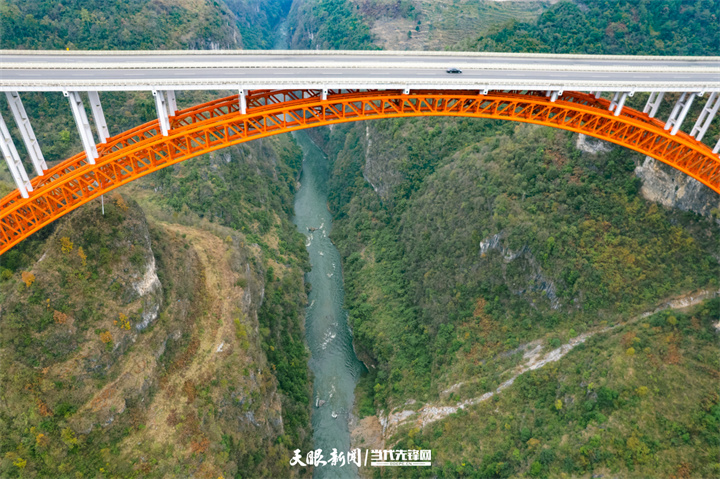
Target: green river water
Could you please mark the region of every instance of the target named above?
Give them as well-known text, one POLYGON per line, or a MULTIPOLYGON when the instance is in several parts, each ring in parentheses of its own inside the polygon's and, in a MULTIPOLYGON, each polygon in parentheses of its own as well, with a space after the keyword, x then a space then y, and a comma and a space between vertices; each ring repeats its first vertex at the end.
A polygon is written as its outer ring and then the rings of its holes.
MULTIPOLYGON (((347 312, 342 308, 344 291, 339 252, 330 240, 331 216, 327 206, 328 159, 304 131, 292 133, 303 151, 303 164, 300 182, 301 186, 295 197, 295 223, 299 231, 306 236, 306 244, 311 263, 311 270, 305 277, 312 287, 306 312, 306 337, 311 353, 309 365, 314 377, 314 389, 312 403, 312 423, 314 431, 314 447, 321 450, 325 460, 329 460, 333 447, 346 455, 350 448, 349 422, 354 399, 354 388, 364 367, 355 354, 352 343, 352 335, 347 322, 347 312)), ((356 478, 358 472, 355 466, 328 465, 315 468, 314 478, 356 478)))

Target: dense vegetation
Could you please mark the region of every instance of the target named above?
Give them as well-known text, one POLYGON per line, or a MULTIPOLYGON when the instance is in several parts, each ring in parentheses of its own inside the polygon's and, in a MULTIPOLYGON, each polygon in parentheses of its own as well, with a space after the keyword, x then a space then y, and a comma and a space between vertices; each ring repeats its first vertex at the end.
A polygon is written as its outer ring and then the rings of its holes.
MULTIPOLYGON (((0 477, 166 477, 170 475, 208 477, 286 477, 310 473, 307 469, 289 468, 289 450, 311 448, 309 397, 311 389, 303 331, 304 271, 308 266, 302 237, 290 222, 295 184, 301 164, 300 150, 290 136, 262 140, 198 158, 150 176, 121 189, 128 195, 118 203, 106 195, 104 217, 97 201, 82 208, 0 257, 0 310, 3 401, 0 405, 0 477), (126 303, 127 294, 154 258, 162 288, 157 304, 126 303), (159 304, 159 320, 138 334, 134 328, 159 304), (221 292, 209 284, 226 267, 224 279, 241 276, 221 292), (153 247, 138 242, 142 214, 147 213, 146 230, 153 247), (68 372, 64 362, 96 368, 92 374, 68 372), (64 252, 57 229, 73 244, 71 252, 64 252), (223 344, 206 344, 216 334, 228 334, 223 344), (128 386, 106 393, 106 389, 128 381, 143 387, 128 386), (220 360, 208 361, 204 348, 210 348, 220 360), (169 396, 177 402, 171 411, 163 408, 169 396), (75 330, 63 333, 63 325, 73 323, 75 330), (126 364, 143 364, 129 372, 126 364), (49 372, 38 377, 37 367, 49 372)), ((2 2, 2 48, 138 49, 267 47, 280 18, 288 11, 288 1, 178 2, 2 2)), ((81 149, 66 100, 61 94, 29 94, 22 96, 48 161, 60 161, 81 149)), ((101 94, 111 134, 156 118, 150 92, 101 94)), ((179 92, 180 108, 221 96, 222 92, 179 92)))
POLYGON ((432 398, 443 386, 480 372, 479 360, 553 331, 573 328, 578 332, 609 318, 620 318, 654 306, 666 297, 699 288, 717 287, 720 270, 711 253, 720 247, 706 220, 687 214, 672 214, 638 197, 639 180, 632 175, 636 158, 619 149, 604 155, 585 155, 574 147, 569 134, 555 130, 467 120, 449 123, 436 120, 390 120, 370 129, 374 149, 391 151, 388 168, 397 168, 404 180, 395 185, 392 195, 383 203, 363 178, 358 163, 366 149, 355 128, 335 129, 329 141, 345 142, 335 161, 335 176, 331 181, 331 206, 337 213, 338 222, 333 237, 345 258, 346 292, 357 343, 381 364, 373 394, 382 408, 415 397, 432 398), (392 149, 400 133, 421 140, 392 149), (477 301, 485 302, 486 324, 477 324, 477 301), (497 244, 482 251, 481 241, 490 242, 496 236, 497 244))
POLYGON ((559 3, 540 16, 535 23, 512 23, 508 26, 496 27, 465 47, 485 51, 574 53, 595 54, 662 55, 717 55, 720 38, 720 3, 716 0, 643 0, 639 1, 617 0, 585 0, 577 4, 565 1, 559 3))
POLYGON ((247 49, 270 49, 274 47, 278 25, 287 15, 292 4, 292 0, 223 0, 235 14, 237 18, 237 24, 242 35, 243 47, 247 49))
MULTIPOLYGON (((713 219, 664 209, 643 199, 633 169, 643 158, 620 148, 592 155, 577 148, 577 136, 562 131, 490 121, 443 119, 405 119, 342 126, 312 133, 331 159, 330 206, 335 216, 333 238, 343 256, 346 298, 359 357, 373 366, 355 391, 362 416, 418 408, 424 403, 450 404, 494 390, 522 358, 518 354, 496 361, 531 340, 554 348, 571 338, 629 320, 673 297, 700 289, 718 290, 718 227, 713 219), (448 403, 441 391, 466 380, 473 385, 459 388, 448 403)), ((398 446, 431 448, 439 454, 434 470, 391 469, 385 475, 461 477, 547 477, 599 473, 643 477, 662 475, 709 477, 716 473, 717 399, 712 392, 718 365, 709 353, 713 343, 711 320, 718 317, 718 301, 706 304, 694 315, 673 317, 670 326, 662 326, 669 314, 653 318, 649 337, 645 326, 629 326, 639 340, 619 338, 620 333, 598 336, 556 365, 522 377, 493 400, 419 430, 410 423, 388 442, 398 446), (680 377, 697 386, 691 398, 675 388, 680 377), (630 356, 628 342, 641 343, 643 355, 630 356), (687 337, 670 333, 694 325, 687 337), (673 406, 664 406, 668 394, 673 406)), ((677 54, 718 54, 717 2, 558 2, 532 24, 514 23, 488 32, 472 45, 477 49, 577 53, 677 54)), ((356 41, 354 31, 344 32, 350 42, 356 41)))
POLYGON ((291 43, 294 49, 376 49, 368 26, 357 12, 352 3, 347 0, 319 0, 315 1, 304 1, 294 2, 289 19, 291 43))
MULTIPOLYGON (((720 442, 720 397, 716 389, 718 368, 716 323, 720 301, 715 299, 685 314, 664 312, 608 332, 597 334, 575 349, 559 362, 520 376, 513 387, 477 407, 461 411, 421 431, 407 430, 397 448, 432 448, 439 464, 435 471, 440 478, 495 478, 517 476, 539 478, 583 476, 596 473, 616 477, 716 477, 720 472, 717 453, 720 442)), ((400 471, 399 476, 417 477, 417 471, 400 471)))
POLYGON ((142 0, 67 0, 60 2, 41 0, 7 0, 0 3, 0 49, 85 49, 98 50, 182 49, 238 48, 242 45, 233 14, 223 2, 195 2, 184 0, 165 2, 149 2, 142 0))

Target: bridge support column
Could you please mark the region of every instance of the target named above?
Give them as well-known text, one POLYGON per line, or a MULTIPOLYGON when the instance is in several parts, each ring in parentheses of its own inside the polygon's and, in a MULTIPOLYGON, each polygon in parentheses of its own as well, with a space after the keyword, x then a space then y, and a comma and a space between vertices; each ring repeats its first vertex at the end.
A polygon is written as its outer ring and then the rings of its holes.
POLYGON ((34 167, 38 176, 43 176, 44 172, 48 168, 25 110, 18 92, 6 92, 7 99, 16 123, 21 133, 22 138, 34 167))
POLYGON ((609 105, 608 110, 613 111, 615 111, 615 107, 616 109, 618 105, 618 100, 620 100, 620 95, 625 95, 625 93, 620 91, 616 91, 611 102, 610 103, 610 107, 609 105))
POLYGON ((327 101, 328 89, 323 89, 322 92, 322 98, 321 96, 322 101, 327 101))
POLYGON ((720 139, 718 139, 718 141, 712 151, 712 152, 716 154, 720 153, 720 139))
POLYGON ((89 91, 88 95, 94 120, 100 143, 107 143, 107 139, 110 137, 109 132, 104 115, 98 92, 93 91, 89 91))
POLYGON ((170 127, 167 104, 167 102, 163 91, 157 90, 153 90, 152 93, 155 99, 156 108, 161 132, 163 136, 168 136, 168 134, 170 127))
POLYGON ((98 156, 96 145, 94 141, 92 132, 80 93, 76 91, 66 91, 62 93, 68 97, 73 115, 86 153, 87 161, 91 164, 95 164, 95 160, 98 156))
POLYGON ((241 114, 246 114, 247 110, 247 106, 246 91, 245 89, 239 89, 239 106, 241 114))
POLYGON ((720 108, 720 93, 714 91, 709 98, 698 118, 690 134, 690 135, 694 137, 699 141, 703 138, 708 128, 712 122, 716 114, 720 108))
POLYGON ((665 92, 652 92, 649 97, 644 108, 642 112, 648 114, 650 118, 654 118, 658 110, 664 96, 665 92))
POLYGON ((619 100, 615 106, 614 111, 614 116, 619 116, 629 94, 626 92, 622 92, 619 100))
POLYGON ((667 122, 664 128, 666 131, 671 129, 671 135, 675 135, 679 130, 694 100, 696 93, 683 93, 674 107, 670 117, 667 122))
POLYGON ((166 90, 165 92, 167 100, 168 115, 172 117, 175 116, 178 109, 177 108, 175 92, 174 90, 166 90))
POLYGON ((608 111, 613 111, 617 105, 618 97, 619 99, 620 92, 615 92, 610 104, 608 108, 610 110, 608 111))
POLYGON ((558 98, 560 96, 564 93, 563 92, 562 90, 555 90, 557 91, 552 91, 550 101, 554 103, 558 98))
POLYGON ((7 164, 12 177, 20 193, 23 198, 29 198, 28 191, 32 191, 32 187, 24 167, 20 159, 19 155, 11 137, 8 129, 1 114, 0 115, 0 148, 7 164))
POLYGON ((664 127, 665 130, 667 130, 674 124, 678 114, 684 103, 687 95, 687 93, 682 93, 682 94, 678 101, 676 102, 664 127))

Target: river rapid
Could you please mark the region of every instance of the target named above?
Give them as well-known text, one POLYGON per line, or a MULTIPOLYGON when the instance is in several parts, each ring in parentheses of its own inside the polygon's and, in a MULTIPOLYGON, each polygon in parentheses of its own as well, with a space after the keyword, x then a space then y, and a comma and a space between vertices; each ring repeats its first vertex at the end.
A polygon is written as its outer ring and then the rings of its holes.
MULTIPOLYGON (((305 278, 312 286, 305 315, 306 337, 311 353, 309 366, 314 376, 314 389, 312 403, 312 419, 315 449, 321 449, 325 460, 329 460, 333 447, 346 455, 350 448, 350 436, 349 423, 354 401, 354 388, 364 367, 355 354, 352 343, 352 334, 347 322, 348 314, 342 307, 344 291, 339 252, 329 238, 332 222, 331 214, 327 207, 327 181, 329 174, 329 160, 304 131, 292 133, 303 152, 303 163, 299 190, 296 195, 294 221, 299 231, 305 235, 312 269, 305 278)), ((327 465, 315 468, 314 479, 353 478, 358 476, 357 466, 334 466, 327 465)))

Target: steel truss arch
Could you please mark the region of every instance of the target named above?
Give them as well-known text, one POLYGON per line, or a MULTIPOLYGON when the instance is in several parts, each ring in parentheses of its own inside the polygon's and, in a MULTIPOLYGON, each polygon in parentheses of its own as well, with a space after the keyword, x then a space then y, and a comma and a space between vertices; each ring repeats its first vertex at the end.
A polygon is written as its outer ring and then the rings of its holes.
POLYGON ((549 126, 584 134, 623 146, 661 161, 694 178, 720 194, 720 160, 707 146, 681 131, 676 136, 664 130, 664 123, 625 106, 619 116, 608 110, 610 101, 579 92, 565 92, 553 102, 541 92, 461 91, 413 91, 407 95, 403 90, 383 91, 328 90, 326 101, 322 90, 255 90, 246 97, 247 113, 242 115, 238 94, 178 111, 170 120, 170 132, 163 137, 157 119, 110 138, 97 146, 98 158, 91 165, 82 152, 58 164, 32 180, 33 190, 27 199, 16 190, 0 200, 0 254, 56 219, 97 197, 142 176, 202 154, 255 139, 296 130, 331 124, 372 119, 423 116, 450 116, 510 120, 549 126))

